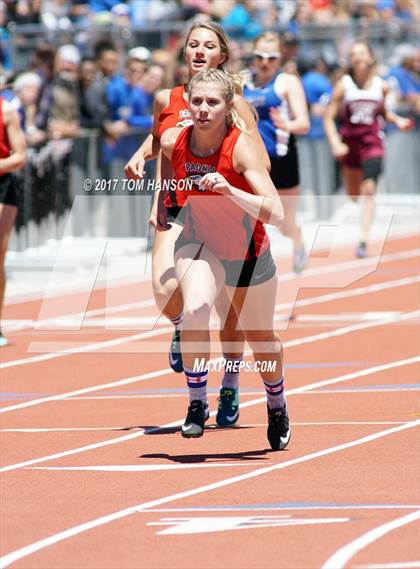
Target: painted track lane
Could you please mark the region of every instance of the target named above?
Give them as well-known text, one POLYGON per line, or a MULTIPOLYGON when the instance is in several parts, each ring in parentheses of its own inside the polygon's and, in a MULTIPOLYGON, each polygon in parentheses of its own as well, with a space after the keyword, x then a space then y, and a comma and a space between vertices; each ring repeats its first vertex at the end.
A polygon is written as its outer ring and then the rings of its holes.
MULTIPOLYGON (((410 364, 396 378, 392 371, 386 371, 354 380, 359 388, 376 389, 381 386, 382 392, 302 394, 290 399, 293 420, 298 422, 383 421, 389 425, 303 425, 294 427, 294 441, 288 453, 265 453, 264 426, 264 415, 263 404, 245 407, 240 418, 245 428, 223 431, 209 430, 204 438, 191 444, 170 431, 131 440, 121 444, 38 465, 48 467, 135 465, 191 466, 194 459, 199 467, 162 471, 112 472, 26 469, 3 474, 7 496, 19 496, 18 487, 26 490, 6 514, 12 531, 26 513, 27 523, 20 535, 9 533, 7 552, 69 527, 126 507, 211 482, 222 482, 225 478, 307 455, 364 438, 415 420, 414 391, 397 391, 398 385, 413 385, 418 375, 410 364), (45 511, 46 525, 30 512, 45 511), (384 384, 394 396, 384 401, 384 384), (318 434, 315 441, 311 435, 315 428, 318 434), (211 455, 200 462, 196 457, 211 455), (203 466, 210 461, 214 462, 212 467, 203 466)), ((374 526, 405 513, 399 510, 361 518, 344 510, 332 513, 334 518, 351 518, 351 521, 337 521, 328 526, 301 525, 296 528, 285 525, 279 516, 291 513, 274 511, 276 527, 256 528, 252 524, 269 523, 261 519, 261 511, 250 520, 247 511, 246 529, 213 533, 156 535, 178 523, 173 521, 161 526, 148 526, 149 521, 161 523, 161 518, 196 518, 199 512, 151 513, 142 521, 127 518, 65 541, 16 562, 16 567, 68 567, 68 558, 78 567, 106 567, 113 558, 115 567, 143 567, 152 552, 164 553, 170 540, 171 566, 188 566, 191 540, 204 552, 209 567, 223 567, 223 548, 215 547, 215 537, 224 543, 233 540, 241 554, 228 558, 233 567, 243 567, 244 558, 254 567, 273 566, 272 538, 292 546, 286 567, 302 567, 298 551, 304 548, 315 566, 320 566, 333 552, 332 539, 338 547, 374 526), (109 553, 104 544, 112 541, 121 545, 109 553), (248 546, 251 532, 254 545, 252 552, 248 546)), ((356 464, 354 491, 346 493, 342 483, 333 492, 325 485, 333 455, 324 455, 309 473, 310 460, 281 469, 281 492, 276 469, 260 478, 241 482, 203 496, 173 502, 176 508, 218 505, 252 506, 285 502, 303 502, 299 497, 324 499, 330 494, 339 505, 356 499, 360 506, 370 498, 377 504, 416 505, 407 488, 395 483, 395 472, 383 473, 383 465, 371 460, 372 453, 381 459, 389 455, 389 440, 393 449, 402 448, 401 459, 410 464, 410 448, 416 448, 412 425, 405 429, 365 443, 362 465, 357 462, 358 451, 344 449, 334 454, 335 481, 348 474, 349 464, 356 464), (384 483, 376 494, 362 475, 367 466, 373 479, 382 470, 384 483), (394 491, 391 502, 385 492, 386 481, 394 491), (357 487, 367 493, 357 495, 357 487), (346 458, 353 451, 357 457, 346 458)), ((287 378, 289 389, 377 364, 414 355, 416 343, 413 324, 405 322, 352 332, 348 335, 288 349, 287 356, 290 366, 287 378), (374 330, 375 359, 367 347, 374 330)), ((91 426, 110 425, 134 429, 140 426, 138 407, 144 409, 150 425, 163 424, 170 418, 183 417, 185 403, 180 397, 165 400, 165 392, 162 398, 134 399, 63 401, 41 406, 12 412, 1 417, 17 429, 21 424, 40 426, 80 426, 91 426), (133 421, 123 421, 129 414, 133 421)), ((416 291, 409 286, 397 303, 395 294, 379 298, 377 309, 410 311, 416 308, 416 291)), ((42 449, 44 434, 5 433, 22 452, 38 444, 42 449)), ((326 330, 315 323, 312 328, 293 328, 285 334, 289 341, 326 330)), ((173 390, 173 375, 149 382, 159 397, 159 389, 173 390)), ((55 451, 66 448, 69 438, 54 433, 46 447, 55 451)), ((243 388, 257 390, 260 382, 255 375, 244 375, 243 388)), ((392 265, 401 276, 412 274, 411 266, 392 265)), ((354 305, 344 300, 331 310, 351 311, 354 305)), ((92 441, 92 434, 78 438, 77 431, 71 434, 73 441, 92 441)), ((164 566, 164 558, 156 557, 157 566, 164 566)), ((243 402, 258 396, 252 394, 243 396, 243 402)), ((218 385, 214 374, 210 384, 218 385)), ((46 389, 52 387, 44 377, 46 389)))

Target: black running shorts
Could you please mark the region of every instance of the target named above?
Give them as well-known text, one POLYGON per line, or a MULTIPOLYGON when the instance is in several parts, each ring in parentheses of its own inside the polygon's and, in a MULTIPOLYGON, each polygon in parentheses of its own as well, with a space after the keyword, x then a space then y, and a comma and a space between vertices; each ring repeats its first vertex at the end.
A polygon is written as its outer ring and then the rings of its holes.
MULTIPOLYGON (((244 260, 231 260, 219 259, 225 270, 225 284, 232 287, 243 287, 256 286, 270 280, 276 273, 276 267, 273 260, 270 249, 256 257, 244 260)), ((175 244, 175 253, 184 246, 189 244, 193 244, 197 245, 197 252, 194 257, 195 260, 199 259, 204 243, 189 240, 181 233, 175 244)))
POLYGON ((300 181, 299 177, 298 160, 297 148, 294 139, 290 139, 287 155, 281 156, 270 156, 271 167, 270 176, 275 188, 279 190, 292 188, 299 185, 300 181))
POLYGON ((18 200, 15 177, 11 174, 6 174, 1 176, 0 177, 0 203, 7 205, 18 207, 18 200))

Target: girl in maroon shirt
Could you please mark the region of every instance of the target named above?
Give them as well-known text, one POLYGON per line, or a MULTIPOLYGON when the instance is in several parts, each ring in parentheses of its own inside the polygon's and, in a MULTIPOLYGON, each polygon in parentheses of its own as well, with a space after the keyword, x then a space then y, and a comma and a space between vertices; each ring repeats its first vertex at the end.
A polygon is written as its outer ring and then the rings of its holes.
POLYGON ((361 239, 356 251, 356 256, 362 258, 366 256, 368 240, 374 213, 374 197, 376 193, 378 177, 382 169, 382 159, 384 154, 383 133, 383 125, 384 119, 395 124, 400 130, 409 130, 412 126, 412 121, 396 115, 387 109, 385 103, 387 92, 387 85, 375 72, 375 60, 370 46, 363 41, 356 41, 350 51, 350 70, 337 83, 324 117, 325 129, 334 157, 340 161, 346 190, 350 198, 355 201, 362 197, 361 239), (338 117, 341 126, 338 131, 335 121, 338 117))

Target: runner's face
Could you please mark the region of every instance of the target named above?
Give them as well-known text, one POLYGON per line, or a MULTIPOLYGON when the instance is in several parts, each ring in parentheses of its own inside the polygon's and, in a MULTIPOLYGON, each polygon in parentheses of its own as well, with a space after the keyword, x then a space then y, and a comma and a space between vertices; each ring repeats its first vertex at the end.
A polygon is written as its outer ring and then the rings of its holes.
POLYGON ((224 129, 226 117, 226 114, 229 110, 224 97, 221 87, 215 83, 201 83, 194 87, 190 95, 189 105, 194 127, 201 131, 224 129))
POLYGON ((350 57, 352 68, 356 71, 360 71, 369 69, 374 62, 369 50, 365 45, 361 44, 355 44, 350 53, 350 57))
POLYGON ((278 72, 280 64, 280 56, 279 45, 275 42, 262 40, 257 42, 254 52, 254 67, 258 78, 264 80, 269 79, 278 72))
POLYGON ((223 63, 225 58, 221 53, 220 43, 216 34, 210 30, 203 28, 197 28, 191 32, 185 50, 185 60, 188 65, 191 77, 200 71, 212 68, 216 68, 223 63))

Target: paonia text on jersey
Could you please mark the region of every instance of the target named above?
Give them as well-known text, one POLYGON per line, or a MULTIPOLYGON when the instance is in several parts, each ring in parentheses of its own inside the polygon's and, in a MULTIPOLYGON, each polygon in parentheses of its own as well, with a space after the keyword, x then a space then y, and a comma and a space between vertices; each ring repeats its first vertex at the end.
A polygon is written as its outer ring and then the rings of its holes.
POLYGON ((215 154, 207 157, 200 157, 193 154, 189 148, 192 126, 188 126, 179 134, 172 153, 172 164, 177 180, 184 179, 190 180, 191 191, 185 192, 187 200, 184 206, 184 221, 183 236, 191 241, 201 242, 221 260, 245 260, 257 257, 269 249, 269 240, 262 223, 233 202, 230 198, 215 192, 200 189, 200 180, 205 174, 218 172, 234 187, 249 193, 255 193, 242 175, 233 170, 233 152, 241 131, 236 128, 229 128, 221 145, 215 154))

